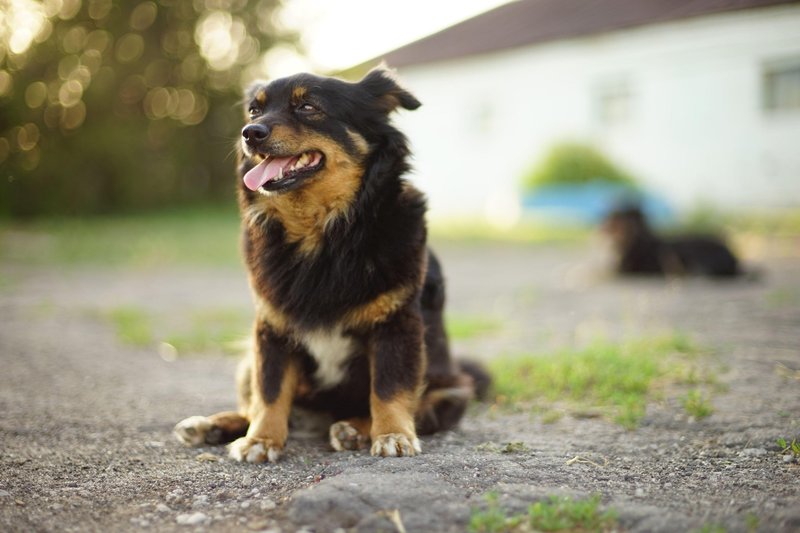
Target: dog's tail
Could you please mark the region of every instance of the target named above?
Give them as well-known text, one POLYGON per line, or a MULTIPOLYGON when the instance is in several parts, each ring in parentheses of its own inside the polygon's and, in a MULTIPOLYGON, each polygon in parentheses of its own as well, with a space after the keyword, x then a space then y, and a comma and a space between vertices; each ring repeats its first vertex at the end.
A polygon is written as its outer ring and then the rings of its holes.
POLYGON ((450 429, 456 426, 463 416, 471 401, 475 399, 483 402, 487 399, 491 383, 490 375, 481 364, 470 360, 460 360, 455 362, 456 370, 455 374, 442 379, 430 379, 417 411, 416 422, 417 432, 423 435, 450 429))
POLYGON ((492 381, 490 375, 484 366, 479 362, 467 359, 462 359, 457 361, 460 371, 472 378, 474 394, 475 399, 482 402, 488 400, 490 386, 492 381))

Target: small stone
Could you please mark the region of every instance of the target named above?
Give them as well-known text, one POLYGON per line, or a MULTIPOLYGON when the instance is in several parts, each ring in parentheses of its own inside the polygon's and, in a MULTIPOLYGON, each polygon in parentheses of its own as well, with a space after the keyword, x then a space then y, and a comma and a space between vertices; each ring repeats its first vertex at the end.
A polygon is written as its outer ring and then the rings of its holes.
POLYGON ((10 492, 9 492, 5 490, 0 490, 0 497, 9 497, 11 496, 10 492))
POLYGON ((240 506, 242 509, 246 509, 250 507, 250 505, 251 505, 249 501, 245 501, 241 503, 240 506))
POLYGON ((204 523, 209 520, 206 514, 199 512, 189 514, 187 513, 183 514, 179 514, 176 518, 176 522, 181 525, 199 525, 204 523))
POLYGON ((636 488, 635 491, 635 496, 638 497, 644 497, 646 494, 645 490, 641 488, 636 488))
POLYGON ((171 508, 166 505, 162 503, 158 503, 155 507, 155 510, 160 513, 166 513, 171 512, 171 508))
POLYGON ((192 503, 192 507, 204 507, 208 505, 208 495, 202 494, 195 496, 192 503))
POLYGON ((220 457, 211 453, 204 452, 197 455, 195 459, 202 462, 216 462, 220 461, 220 457))
POLYGON ((272 500, 268 499, 266 499, 260 503, 260 509, 263 510, 272 510, 276 508, 277 506, 276 502, 272 500))
POLYGON ((794 462, 794 457, 791 455, 783 455, 782 458, 783 462, 789 464, 794 462))
POLYGON ((742 450, 739 454, 740 456, 749 457, 757 457, 766 455, 768 453, 766 449, 762 448, 747 448, 742 450))

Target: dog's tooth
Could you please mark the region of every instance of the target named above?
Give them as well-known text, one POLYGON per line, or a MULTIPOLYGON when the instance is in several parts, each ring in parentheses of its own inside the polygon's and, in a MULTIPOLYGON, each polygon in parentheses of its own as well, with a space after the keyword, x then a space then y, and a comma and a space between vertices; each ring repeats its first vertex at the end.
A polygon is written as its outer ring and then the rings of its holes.
POLYGON ((276 179, 279 180, 283 179, 283 167, 279 167, 278 174, 276 179))
POLYGON ((298 160, 297 164, 302 167, 306 166, 308 162, 309 158, 309 156, 308 152, 302 154, 298 160))

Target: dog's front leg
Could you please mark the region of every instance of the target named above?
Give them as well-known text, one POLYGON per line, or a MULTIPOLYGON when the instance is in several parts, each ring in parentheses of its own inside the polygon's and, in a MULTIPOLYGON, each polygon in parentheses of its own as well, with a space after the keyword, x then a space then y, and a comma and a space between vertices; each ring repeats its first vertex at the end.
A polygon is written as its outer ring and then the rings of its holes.
POLYGON ((410 306, 398 312, 376 328, 370 364, 371 374, 371 384, 370 407, 372 423, 370 433, 372 441, 371 454, 377 456, 412 456, 422 451, 416 434, 414 417, 419 399, 425 367, 422 318, 418 309, 410 306))
POLYGON ((296 364, 292 357, 292 342, 286 337, 275 332, 265 322, 257 326, 255 347, 253 354, 254 359, 250 378, 252 395, 247 415, 250 423, 246 436, 235 441, 229 445, 230 456, 236 460, 257 463, 266 461, 275 462, 279 457, 285 445, 288 434, 288 420, 298 381, 298 374, 296 364))

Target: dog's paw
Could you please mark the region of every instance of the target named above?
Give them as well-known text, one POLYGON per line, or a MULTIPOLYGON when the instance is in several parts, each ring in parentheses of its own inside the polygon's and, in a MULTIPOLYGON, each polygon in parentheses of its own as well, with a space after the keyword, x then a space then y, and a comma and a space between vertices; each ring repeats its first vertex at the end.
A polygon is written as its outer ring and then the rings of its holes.
POLYGON ((330 425, 329 434, 330 444, 334 450, 338 451, 353 450, 357 450, 366 447, 368 443, 368 436, 361 434, 349 421, 340 421, 330 425))
POLYGON ((243 437, 234 441, 228 445, 229 456, 239 462, 258 463, 262 463, 266 461, 273 463, 279 459, 284 446, 280 446, 271 439, 257 439, 249 437, 243 437))
POLYGON ((398 433, 391 433, 377 436, 373 441, 371 449, 371 455, 387 457, 413 456, 421 452, 421 448, 419 440, 416 436, 410 439, 406 435, 398 433))
POLYGON ((208 417, 202 416, 192 416, 181 421, 174 426, 173 433, 176 438, 183 444, 187 446, 201 446, 206 444, 206 436, 215 426, 208 417))

